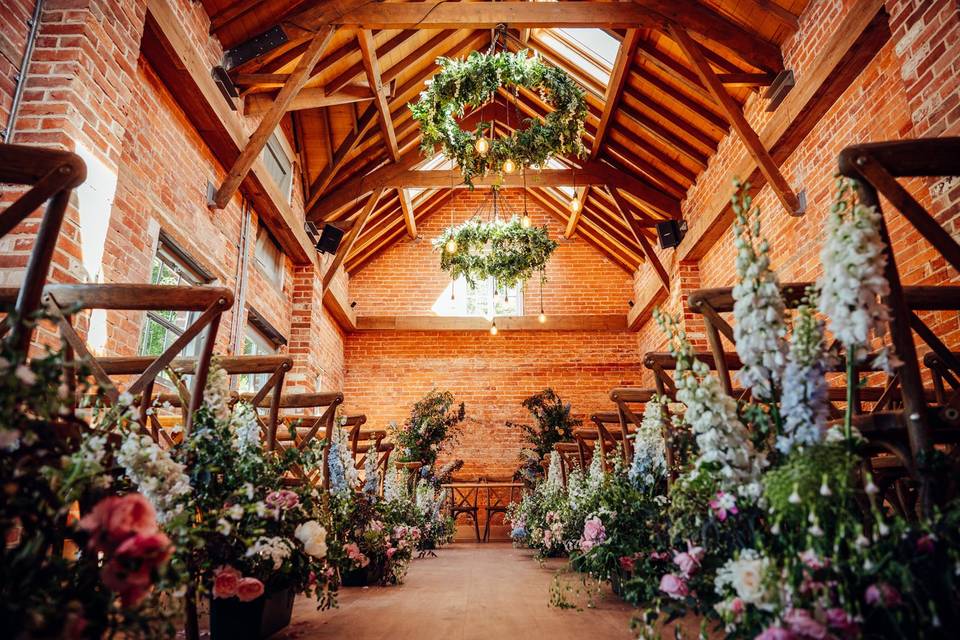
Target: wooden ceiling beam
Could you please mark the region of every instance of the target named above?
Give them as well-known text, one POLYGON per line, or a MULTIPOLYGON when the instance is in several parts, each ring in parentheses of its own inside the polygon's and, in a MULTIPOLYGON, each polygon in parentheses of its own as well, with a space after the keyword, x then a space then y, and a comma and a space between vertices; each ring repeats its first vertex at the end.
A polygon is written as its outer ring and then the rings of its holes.
POLYGON ((620 44, 607 87, 602 115, 594 137, 593 144, 590 150, 590 159, 594 160, 598 158, 609 125, 614 120, 616 111, 629 76, 629 70, 635 55, 640 36, 640 29, 628 29, 620 44))
POLYGON ((400 157, 398 161, 392 162, 366 174, 355 176, 344 182, 336 189, 318 199, 306 213, 306 219, 312 221, 323 220, 329 214, 337 211, 351 202, 377 189, 386 188, 391 179, 395 176, 412 168, 423 160, 418 151, 414 150, 400 157))
MULTIPOLYGON (((336 93, 328 94, 320 87, 302 89, 298 95, 288 104, 287 111, 295 111, 336 105, 370 101, 375 98, 369 86, 361 85, 348 85, 336 93)), ((245 116, 259 115, 268 112, 276 100, 273 96, 261 93, 245 95, 243 110, 245 116)))
MULTIPOLYGON (((636 68, 632 70, 631 75, 650 85, 658 92, 670 98, 695 115, 701 118, 720 131, 726 133, 729 129, 729 125, 722 115, 718 114, 707 106, 699 102, 648 70, 643 68, 636 68)), ((710 100, 711 106, 714 101, 710 100)))
MULTIPOLYGON (((324 88, 329 91, 336 91, 340 88, 355 81, 364 74, 365 70, 363 58, 361 53, 361 59, 326 84, 324 88)), ((404 44, 417 33, 415 31, 407 30, 396 35, 377 49, 379 58, 385 56, 404 44)), ((384 79, 382 84, 387 84, 390 80, 384 79)))
POLYGON ((792 215, 802 215, 803 209, 797 196, 784 177, 734 99, 728 93, 699 48, 684 28, 678 25, 671 25, 669 29, 671 36, 685 53, 702 81, 722 108, 750 154, 755 160, 761 171, 787 212, 792 215))
POLYGON ((322 289, 326 290, 336 271, 350 252, 354 243, 362 232, 364 226, 369 216, 376 206, 384 189, 375 189, 369 198, 366 204, 358 216, 353 227, 345 238, 341 242, 336 254, 324 274, 322 282, 322 289))
POLYGON ((397 161, 400 156, 396 133, 393 126, 389 104, 384 94, 379 61, 374 40, 371 31, 367 29, 362 29, 356 33, 361 50, 365 72, 369 83, 375 94, 374 102, 377 107, 380 118, 380 124, 384 139, 387 143, 393 160, 397 161))
POLYGON ((615 204, 618 208, 621 215, 626 222, 631 231, 633 236, 641 247, 647 259, 655 270, 665 290, 669 292, 670 288, 670 280, 669 275, 658 256, 653 249, 633 214, 628 202, 624 198, 616 189, 610 189, 608 193, 612 196, 615 204))
POLYGON ((612 139, 607 142, 602 159, 622 170, 639 172, 649 178, 655 184, 664 189, 674 197, 679 199, 686 193, 687 187, 647 160, 636 155, 635 151, 612 139), (628 168, 620 166, 624 163, 629 164, 628 168))
POLYGON ((400 202, 408 237, 414 240, 417 236, 417 230, 415 216, 415 211, 413 203, 409 193, 406 189, 400 188, 398 191, 400 202))
POLYGON ((274 103, 263 117, 254 133, 227 174, 227 176, 215 195, 214 200, 216 208, 222 209, 226 207, 281 120, 290 103, 294 99, 308 79, 308 74, 322 55, 333 37, 337 27, 330 26, 315 35, 297 66, 280 91, 274 103))
POLYGON ((650 135, 683 155, 699 167, 701 171, 707 167, 708 155, 696 147, 686 139, 642 112, 634 108, 625 101, 622 101, 619 111, 624 117, 628 118, 650 135))
POLYGON ((210 20, 210 26, 209 33, 216 34, 237 19, 249 12, 265 0, 240 0, 242 1, 233 2, 213 15, 210 20))
POLYGON ((317 201, 343 165, 359 141, 371 128, 377 116, 377 110, 374 105, 370 105, 357 121, 356 126, 339 145, 328 163, 310 186, 308 199, 303 210, 308 211, 317 201))

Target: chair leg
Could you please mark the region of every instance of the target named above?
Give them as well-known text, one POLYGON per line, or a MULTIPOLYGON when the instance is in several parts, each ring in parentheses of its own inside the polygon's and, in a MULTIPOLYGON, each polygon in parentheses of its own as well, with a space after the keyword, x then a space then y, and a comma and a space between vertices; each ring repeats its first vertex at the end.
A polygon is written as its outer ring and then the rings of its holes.
POLYGON ((489 542, 489 538, 491 519, 491 513, 488 511, 486 514, 486 518, 484 530, 483 541, 485 543, 489 542))
POLYGON ((478 511, 474 511, 473 516, 475 528, 476 539, 478 543, 482 542, 480 533, 479 524, 479 515, 478 511))

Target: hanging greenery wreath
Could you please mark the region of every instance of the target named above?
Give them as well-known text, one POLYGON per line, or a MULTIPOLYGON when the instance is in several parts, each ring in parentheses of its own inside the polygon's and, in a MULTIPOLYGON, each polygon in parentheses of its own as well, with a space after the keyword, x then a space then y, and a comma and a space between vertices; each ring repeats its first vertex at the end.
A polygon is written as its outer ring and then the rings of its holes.
POLYGON ((432 155, 439 144, 446 157, 452 159, 459 166, 466 184, 472 186, 472 179, 492 171, 503 172, 503 165, 510 158, 516 167, 543 167, 553 155, 570 153, 580 156, 585 152, 581 137, 588 110, 583 90, 561 69, 544 64, 539 57, 529 57, 526 49, 515 53, 471 53, 465 61, 439 57, 437 62, 441 69, 421 94, 418 102, 409 105, 414 119, 420 124, 422 138, 421 152, 432 155), (526 128, 517 130, 508 137, 490 139, 486 153, 477 152, 477 140, 489 132, 490 122, 480 123, 475 131, 464 131, 456 121, 468 107, 479 108, 491 100, 500 87, 523 87, 538 93, 554 110, 542 120, 526 119, 526 128))
POLYGON ((484 221, 478 218, 473 218, 458 225, 448 227, 441 236, 433 240, 434 247, 441 252, 441 269, 450 274, 453 280, 463 276, 469 286, 474 287, 477 283, 493 276, 500 287, 510 288, 531 278, 538 270, 543 278, 545 265, 558 244, 549 238, 546 227, 524 227, 520 219, 484 221), (449 244, 451 239, 455 242, 455 247, 451 252, 449 244))

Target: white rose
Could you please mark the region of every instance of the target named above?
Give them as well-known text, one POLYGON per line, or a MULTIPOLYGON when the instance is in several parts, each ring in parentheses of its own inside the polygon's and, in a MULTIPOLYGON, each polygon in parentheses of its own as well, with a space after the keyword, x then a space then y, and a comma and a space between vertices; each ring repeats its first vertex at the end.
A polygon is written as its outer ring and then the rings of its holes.
POLYGON ((758 604, 762 602, 766 594, 763 582, 765 564, 762 559, 742 559, 733 565, 734 588, 738 596, 747 603, 758 604))
POLYGON ((304 545, 305 553, 318 559, 324 558, 327 554, 326 533, 326 529, 314 520, 302 523, 295 529, 295 537, 304 545))

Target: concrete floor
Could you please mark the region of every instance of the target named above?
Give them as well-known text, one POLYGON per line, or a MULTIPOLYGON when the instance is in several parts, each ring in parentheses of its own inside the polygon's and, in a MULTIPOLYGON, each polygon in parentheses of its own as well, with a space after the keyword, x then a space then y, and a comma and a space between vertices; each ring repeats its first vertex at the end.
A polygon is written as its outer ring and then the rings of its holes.
POLYGON ((551 586, 556 575, 566 567, 566 560, 551 561, 542 567, 532 559, 531 551, 514 549, 508 544, 496 543, 484 544, 456 543, 439 551, 439 557, 413 561, 405 584, 399 587, 345 588, 340 591, 339 608, 319 613, 311 601, 301 600, 296 604, 291 625, 274 639, 343 638, 362 640, 492 640, 520 638, 525 640, 606 639, 624 639, 636 637, 630 632, 630 620, 635 610, 610 594, 608 587, 591 587, 593 594, 586 594, 579 575, 561 573, 562 583, 570 587, 564 590, 564 598, 582 610, 549 607, 551 586), (586 608, 588 599, 592 599, 594 607, 586 608))

